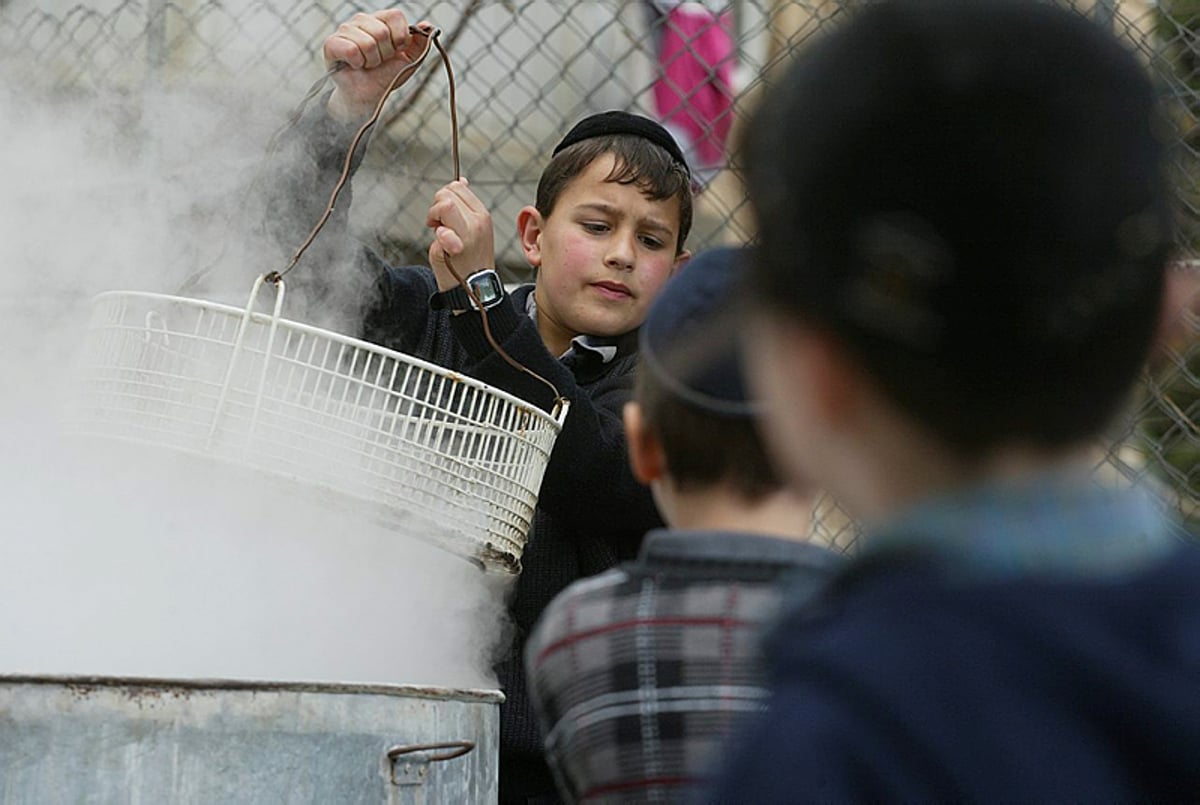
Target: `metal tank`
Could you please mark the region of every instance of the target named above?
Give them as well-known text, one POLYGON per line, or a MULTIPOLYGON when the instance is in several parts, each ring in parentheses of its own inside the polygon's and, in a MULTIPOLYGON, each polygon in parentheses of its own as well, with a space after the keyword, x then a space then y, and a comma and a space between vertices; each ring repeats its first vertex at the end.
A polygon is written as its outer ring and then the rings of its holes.
POLYGON ((504 697, 497 691, 392 685, 366 685, 83 677, 0 676, 0 803, 476 803, 493 803, 497 800, 499 704, 504 697))

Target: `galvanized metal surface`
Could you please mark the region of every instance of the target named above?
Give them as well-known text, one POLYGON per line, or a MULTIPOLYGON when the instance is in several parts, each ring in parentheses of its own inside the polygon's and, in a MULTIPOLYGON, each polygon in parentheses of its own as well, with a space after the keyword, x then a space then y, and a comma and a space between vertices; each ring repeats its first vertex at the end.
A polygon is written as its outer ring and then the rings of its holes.
POLYGON ((389 685, 344 685, 203 680, 164 680, 99 677, 0 676, 0 803, 487 803, 496 802, 500 692, 389 685))

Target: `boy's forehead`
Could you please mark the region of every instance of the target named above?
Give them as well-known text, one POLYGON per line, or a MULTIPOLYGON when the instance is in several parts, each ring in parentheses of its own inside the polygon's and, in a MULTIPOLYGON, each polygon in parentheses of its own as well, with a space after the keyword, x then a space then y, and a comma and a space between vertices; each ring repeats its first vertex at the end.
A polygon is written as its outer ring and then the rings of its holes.
POLYGON ((589 206, 624 214, 635 214, 640 218, 657 223, 673 232, 679 230, 681 214, 681 203, 678 197, 651 199, 641 185, 620 183, 609 178, 616 167, 616 157, 609 152, 599 156, 583 171, 568 181, 556 210, 576 209, 589 206))

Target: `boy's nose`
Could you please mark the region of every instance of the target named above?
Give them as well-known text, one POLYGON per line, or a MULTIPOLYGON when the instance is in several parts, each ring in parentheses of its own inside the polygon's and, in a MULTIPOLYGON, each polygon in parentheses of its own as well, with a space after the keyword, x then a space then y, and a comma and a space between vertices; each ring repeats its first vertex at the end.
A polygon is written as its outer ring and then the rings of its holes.
POLYGON ((621 270, 631 270, 634 266, 634 236, 618 236, 612 238, 606 259, 606 265, 621 270))

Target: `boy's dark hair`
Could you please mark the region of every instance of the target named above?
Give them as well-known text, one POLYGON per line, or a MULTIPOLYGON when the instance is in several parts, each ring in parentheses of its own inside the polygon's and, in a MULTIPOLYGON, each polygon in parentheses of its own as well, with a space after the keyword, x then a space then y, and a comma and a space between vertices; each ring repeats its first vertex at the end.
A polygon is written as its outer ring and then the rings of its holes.
POLYGON ((720 246, 697 254, 668 282, 652 306, 639 334, 640 358, 633 398, 641 406, 644 425, 661 441, 669 474, 681 491, 691 491, 725 483, 747 500, 756 501, 782 488, 783 482, 773 469, 755 426, 756 404, 745 386, 734 318, 738 312, 737 288, 745 269, 745 250, 720 246))
POLYGON ((536 192, 535 207, 544 218, 550 216, 558 199, 570 182, 586 170, 597 158, 611 153, 616 161, 607 181, 635 185, 651 200, 679 199, 680 207, 679 235, 676 245, 676 253, 682 252, 692 224, 693 204, 691 178, 686 164, 679 161, 663 147, 643 137, 632 134, 613 134, 590 137, 565 147, 554 156, 541 175, 536 192))
POLYGON ((644 363, 637 369, 633 399, 641 406, 645 427, 661 441, 671 479, 681 491, 693 491, 725 483, 748 501, 756 501, 782 488, 783 482, 774 469, 766 453, 752 417, 712 414, 674 395, 644 363))
POLYGON ((765 96, 747 125, 741 149, 760 238, 751 273, 754 296, 770 310, 824 331, 850 351, 893 403, 963 455, 979 455, 1001 444, 1022 443, 1050 448, 1080 443, 1101 433, 1125 398, 1148 351, 1160 307, 1170 208, 1160 116, 1150 81, 1134 57, 1112 36, 1084 17, 1046 4, 1013 0, 930 0, 873 4, 803 54, 765 96))

